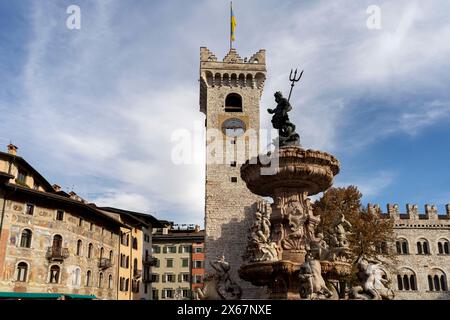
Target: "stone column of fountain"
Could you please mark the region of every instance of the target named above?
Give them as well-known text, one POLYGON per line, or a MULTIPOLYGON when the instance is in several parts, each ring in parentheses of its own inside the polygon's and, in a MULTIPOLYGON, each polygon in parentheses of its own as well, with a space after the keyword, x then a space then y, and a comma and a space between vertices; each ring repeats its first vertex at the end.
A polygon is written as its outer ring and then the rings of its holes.
POLYGON ((336 258, 336 254, 331 254, 333 250, 341 256, 346 250, 330 249, 320 234, 316 234, 316 227, 320 221, 320 217, 314 214, 308 197, 324 191, 331 187, 334 176, 339 173, 339 161, 333 156, 324 152, 301 149, 299 141, 299 137, 295 130, 295 125, 290 122, 286 113, 292 109, 288 101, 278 92, 274 95, 278 106, 268 112, 274 114, 272 121, 274 128, 279 129, 279 146, 270 156, 270 163, 265 165, 258 158, 247 161, 241 168, 241 176, 250 191, 260 196, 272 198, 271 215, 263 204, 255 217, 255 223, 251 230, 248 249, 244 256, 248 263, 240 267, 239 274, 241 278, 255 285, 268 287, 271 299, 300 299, 300 295, 302 283, 300 274, 309 272, 310 292, 326 290, 321 282, 317 284, 318 288, 314 289, 313 274, 318 272, 318 278, 322 274, 327 281, 338 281, 341 276, 349 274, 351 270, 351 264, 336 258), (266 170, 275 162, 279 162, 270 173, 261 171, 266 170))

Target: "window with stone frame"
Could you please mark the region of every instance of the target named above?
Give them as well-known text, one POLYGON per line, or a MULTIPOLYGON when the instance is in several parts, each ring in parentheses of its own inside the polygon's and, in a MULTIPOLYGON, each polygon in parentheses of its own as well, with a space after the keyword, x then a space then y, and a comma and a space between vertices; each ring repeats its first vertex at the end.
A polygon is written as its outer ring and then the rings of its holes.
POLYGON ((448 289, 446 275, 442 270, 438 269, 432 269, 429 274, 427 278, 428 278, 428 281, 429 291, 448 291, 448 289))
POLYGON ((76 268, 73 270, 72 277, 72 285, 75 286, 80 286, 81 284, 81 270, 80 268, 76 268))
POLYGON ((159 293, 158 289, 152 289, 152 299, 154 300, 158 300, 159 298, 158 293, 159 295, 159 293))
POLYGON ((93 247, 92 243, 89 243, 88 247, 88 251, 87 258, 92 258, 93 254, 93 247))
POLYGON ((172 289, 163 289, 162 294, 163 292, 162 298, 164 298, 173 299, 174 297, 174 290, 172 289))
POLYGON ((166 281, 167 282, 175 283, 176 281, 176 279, 175 274, 167 274, 165 275, 166 281))
POLYGON ((450 244, 449 240, 445 239, 440 239, 438 242, 438 254, 446 254, 446 255, 450 254, 450 244))
POLYGON ((15 280, 19 282, 25 282, 27 281, 28 269, 28 264, 24 262, 20 262, 17 266, 16 278, 15 280))
POLYGON ((108 277, 108 289, 112 289, 113 287, 113 276, 110 274, 108 277))
POLYGON ((52 265, 50 268, 49 277, 49 283, 54 283, 56 284, 60 282, 60 267, 56 265, 52 265))
POLYGON ((199 268, 203 268, 203 261, 199 260, 195 260, 194 263, 194 267, 192 267, 197 269, 199 268))
POLYGON ((190 292, 191 293, 192 292, 188 289, 182 289, 182 297, 185 298, 190 298, 191 296, 190 292))
POLYGON ((189 245, 182 245, 184 246, 180 246, 181 252, 182 253, 191 253, 191 246, 189 245))
POLYGON ((169 253, 175 253, 177 252, 176 247, 177 246, 171 246, 167 247, 168 254, 169 253))
POLYGON ((29 248, 31 247, 32 237, 32 231, 28 229, 24 229, 21 234, 21 236, 20 247, 25 248, 29 248))
POLYGON ((397 254, 409 254, 409 247, 407 239, 401 238, 396 241, 396 246, 397 254))
POLYGON ((421 239, 416 243, 417 247, 417 254, 422 255, 426 255, 430 253, 429 249, 429 245, 427 240, 425 239, 421 239))
POLYGON ((418 290, 417 285, 417 279, 416 275, 414 271, 408 268, 404 268, 399 271, 399 272, 397 276, 397 286, 399 291, 416 291, 418 290))
POLYGON ((56 215, 55 219, 59 221, 63 221, 64 219, 64 211, 62 210, 58 210, 56 211, 56 215))
POLYGON ((153 245, 152 248, 152 253, 157 254, 161 253, 161 247, 158 245, 153 245))
POLYGON ((153 274, 155 273, 151 274, 151 281, 152 283, 156 283, 159 282, 159 274, 153 274))
POLYGON ((379 254, 388 254, 388 247, 387 242, 383 241, 376 244, 376 252, 379 254))
POLYGON ((103 288, 103 273, 101 272, 99 273, 98 282, 98 286, 99 288, 103 288))
POLYGON ((76 253, 77 256, 81 256, 82 254, 82 240, 79 239, 77 242, 77 246, 76 253))
POLYGON ((183 258, 182 261, 182 267, 189 267, 189 259, 187 258, 183 258))
POLYGON ((166 259, 166 267, 169 268, 173 268, 173 259, 166 259))
POLYGON ((190 274, 188 273, 183 273, 182 276, 182 282, 190 282, 190 274))
POLYGON ((34 211, 34 205, 32 204, 26 204, 26 208, 25 213, 29 215, 33 215, 34 211))
POLYGON ((92 273, 89 269, 86 274, 86 286, 88 287, 92 285, 92 273))
POLYGON ((202 283, 203 278, 202 275, 195 275, 194 278, 194 283, 202 283))
POLYGON ((17 182, 24 184, 26 183, 26 176, 27 176, 26 172, 20 170, 18 171, 17 182))

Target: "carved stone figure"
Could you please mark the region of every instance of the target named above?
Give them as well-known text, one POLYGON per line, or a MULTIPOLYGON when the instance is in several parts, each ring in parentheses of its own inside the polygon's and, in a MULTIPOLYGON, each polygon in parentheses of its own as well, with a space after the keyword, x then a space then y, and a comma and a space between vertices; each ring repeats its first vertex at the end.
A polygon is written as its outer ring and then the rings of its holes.
POLYGON ((299 146, 299 135, 295 131, 296 126, 290 121, 288 116, 288 112, 292 110, 292 107, 288 100, 282 96, 281 92, 277 92, 274 94, 277 105, 274 109, 268 109, 269 114, 274 114, 271 121, 274 128, 278 129, 279 135, 279 146, 299 146))
POLYGON ((199 288, 197 290, 197 298, 201 300, 233 300, 240 299, 242 295, 242 290, 238 284, 231 279, 229 273, 230 267, 229 263, 225 261, 225 257, 221 255, 217 260, 210 263, 216 273, 209 275, 205 278, 205 285, 203 289, 199 288))
POLYGON ((363 256, 362 256, 357 260, 357 264, 359 271, 357 275, 362 285, 354 287, 351 292, 351 297, 354 299, 365 299, 363 300, 372 299, 378 300, 383 299, 393 299, 395 295, 393 290, 389 287, 390 283, 390 280, 384 278, 385 272, 381 268, 381 262, 377 262, 369 260, 363 256))
POLYGON ((305 261, 300 268, 299 276, 300 282, 300 294, 302 298, 308 298, 314 300, 327 299, 331 298, 333 294, 327 287, 325 281, 322 276, 321 270, 321 266, 320 261, 313 258, 311 254, 307 254, 305 261))
POLYGON ((352 225, 345 218, 344 214, 340 214, 342 215, 334 222, 333 229, 334 233, 331 237, 332 243, 333 246, 343 248, 347 248, 349 247, 349 243, 347 237, 347 236, 350 232, 352 225))
POLYGON ((266 208, 259 205, 259 210, 263 212, 256 212, 254 222, 250 230, 250 235, 246 253, 243 258, 252 262, 267 261, 278 261, 278 246, 275 242, 271 242, 269 238, 270 238, 271 226, 270 220, 269 213, 266 208))

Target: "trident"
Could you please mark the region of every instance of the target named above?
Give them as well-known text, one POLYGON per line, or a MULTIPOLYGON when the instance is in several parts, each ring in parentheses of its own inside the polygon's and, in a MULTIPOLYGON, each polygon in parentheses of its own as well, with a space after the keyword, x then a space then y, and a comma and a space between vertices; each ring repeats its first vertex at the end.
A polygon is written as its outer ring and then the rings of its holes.
POLYGON ((292 68, 290 74, 289 79, 292 83, 291 82, 291 87, 288 99, 289 102, 290 98, 293 88, 295 84, 295 82, 298 82, 301 78, 303 73, 303 69, 301 72, 298 78, 296 78, 297 74, 297 70, 296 68, 293 77, 292 75, 293 71, 292 68))

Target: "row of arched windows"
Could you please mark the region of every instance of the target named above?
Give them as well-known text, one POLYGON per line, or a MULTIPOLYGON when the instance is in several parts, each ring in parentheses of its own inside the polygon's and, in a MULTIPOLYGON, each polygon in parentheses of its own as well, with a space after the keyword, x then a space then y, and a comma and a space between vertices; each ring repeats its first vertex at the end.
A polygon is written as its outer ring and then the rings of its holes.
MULTIPOLYGON (((421 239, 416 243, 417 249, 417 254, 426 255, 431 253, 430 248, 429 242, 425 239, 421 239)), ((410 253, 408 241, 403 238, 396 240, 396 248, 397 254, 408 254, 410 253)), ((450 254, 450 241, 446 239, 440 239, 437 244, 437 249, 438 254, 450 254)))
MULTIPOLYGON (((83 247, 82 240, 78 240, 77 243, 76 255, 78 256, 82 256, 83 252, 83 247)), ((87 258, 92 258, 94 254, 94 250, 92 242, 88 244, 87 254, 87 258)), ((99 257, 100 259, 105 258, 104 253, 104 248, 102 247, 100 248, 99 257)), ((109 258, 112 262, 113 258, 113 252, 111 249, 109 252, 109 258)))
MULTIPOLYGON (((32 241, 32 231, 29 229, 24 229, 21 234, 20 243, 20 247, 25 248, 30 248, 32 241)), ((55 235, 53 239, 53 247, 62 247, 62 237, 59 235, 55 235)), ((76 255, 80 257, 83 253, 83 247, 82 240, 77 240, 76 255)), ((89 243, 87 250, 87 258, 92 258, 94 253, 93 243, 89 243)), ((100 259, 104 257, 104 249, 103 246, 100 250, 100 259)), ((113 252, 111 249, 109 252, 109 258, 112 262, 113 258, 113 252)))
MULTIPOLYGON (((397 276, 397 284, 398 290, 403 291, 414 291, 418 290, 416 274, 412 270, 407 268, 403 268, 397 276)), ((428 281, 428 291, 448 291, 447 281, 445 273, 439 269, 432 269, 429 273, 427 277, 428 281)))
MULTIPOLYGON (((17 267, 15 280, 21 282, 27 282, 28 279, 29 267, 28 263, 24 262, 17 263, 17 267)), ((61 270, 60 266, 56 265, 51 265, 49 269, 48 276, 48 283, 52 283, 56 284, 61 283, 61 270)), ((72 280, 71 282, 73 286, 81 286, 82 282, 82 274, 81 269, 77 267, 73 270, 72 275, 72 280)), ((88 270, 85 275, 85 286, 90 287, 94 285, 92 271, 88 270)), ((99 272, 97 281, 96 286, 102 289, 105 285, 104 280, 104 276, 103 272, 99 272)), ((113 286, 113 277, 110 273, 107 278, 108 279, 107 288, 112 290, 113 286)))

